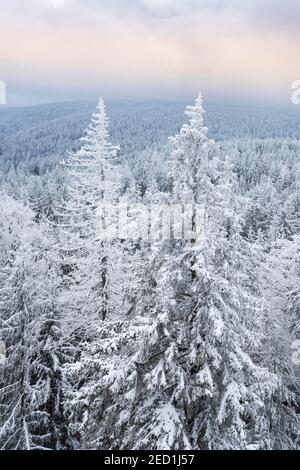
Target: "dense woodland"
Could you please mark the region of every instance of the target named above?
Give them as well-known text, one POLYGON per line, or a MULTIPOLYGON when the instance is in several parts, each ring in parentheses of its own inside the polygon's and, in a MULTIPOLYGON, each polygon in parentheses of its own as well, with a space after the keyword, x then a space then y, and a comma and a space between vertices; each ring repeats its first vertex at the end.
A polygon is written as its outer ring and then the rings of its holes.
POLYGON ((0 363, 0 446, 1 450, 144 449, 150 450, 263 449, 300 449, 300 367, 292 348, 300 338, 300 112, 209 105, 205 115, 201 96, 185 111, 181 104, 157 103, 110 103, 107 112, 101 98, 96 111, 91 117, 91 103, 77 103, 0 111, 0 340, 6 351, 6 359, 0 363), (201 205, 205 210, 204 236, 199 244, 187 240, 103 239, 96 228, 99 203, 116 205, 125 201, 150 207, 157 204, 201 205))

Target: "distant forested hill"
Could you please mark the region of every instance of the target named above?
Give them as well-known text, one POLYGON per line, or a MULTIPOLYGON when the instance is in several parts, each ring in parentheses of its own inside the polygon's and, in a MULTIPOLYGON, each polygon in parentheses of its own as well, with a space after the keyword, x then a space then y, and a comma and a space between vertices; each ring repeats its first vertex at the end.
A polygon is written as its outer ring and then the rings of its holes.
MULTIPOLYGON (((89 102, 80 102, 53 104, 30 107, 0 109, 0 158, 1 166, 7 170, 12 164, 17 165, 21 162, 43 157, 56 157, 63 154, 67 150, 78 150, 79 140, 88 124, 95 107, 95 102, 89 102)), ((125 159, 149 147, 166 143, 169 136, 177 132, 185 119, 183 114, 185 105, 181 103, 158 102, 154 101, 144 102, 117 101, 107 103, 107 109, 111 124, 111 135, 112 141, 121 145, 121 153, 125 159)), ((209 128, 210 136, 216 140, 228 140, 234 138, 281 138, 300 139, 300 115, 298 111, 261 108, 213 105, 207 105, 206 118, 206 123, 209 128)))

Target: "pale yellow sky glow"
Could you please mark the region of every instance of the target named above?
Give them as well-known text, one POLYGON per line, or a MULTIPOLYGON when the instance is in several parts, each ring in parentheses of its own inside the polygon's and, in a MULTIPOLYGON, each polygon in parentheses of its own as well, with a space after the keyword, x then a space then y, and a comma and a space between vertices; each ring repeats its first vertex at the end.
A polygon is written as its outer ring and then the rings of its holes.
POLYGON ((294 17, 294 8, 298 2, 291 0, 286 2, 287 13, 277 0, 245 0, 243 8, 236 0, 129 0, 84 0, 13 0, 8 1, 0 0, 0 79, 5 80, 14 100, 48 100, 93 98, 99 94, 112 98, 153 98, 184 99, 195 94, 201 87, 210 101, 231 101, 248 102, 252 100, 289 106, 291 81, 300 78, 300 32, 294 17))

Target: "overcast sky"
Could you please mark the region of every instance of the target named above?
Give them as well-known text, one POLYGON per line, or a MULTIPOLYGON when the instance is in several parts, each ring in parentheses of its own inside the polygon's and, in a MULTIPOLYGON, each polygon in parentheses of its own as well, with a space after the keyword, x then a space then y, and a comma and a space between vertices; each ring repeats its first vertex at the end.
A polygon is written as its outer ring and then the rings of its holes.
POLYGON ((98 94, 110 99, 121 98, 189 100, 202 88, 208 102, 219 102, 262 103, 289 106, 291 82, 300 78, 300 15, 299 0, 47 0, 0 0, 0 80, 6 80, 9 104, 26 104, 49 101, 95 98, 98 94))

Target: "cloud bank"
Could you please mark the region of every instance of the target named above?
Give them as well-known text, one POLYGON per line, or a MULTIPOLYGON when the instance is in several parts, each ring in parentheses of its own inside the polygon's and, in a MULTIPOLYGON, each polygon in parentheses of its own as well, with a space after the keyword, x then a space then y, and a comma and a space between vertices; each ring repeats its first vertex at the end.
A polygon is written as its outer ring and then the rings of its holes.
POLYGON ((84 99, 100 94, 113 98, 149 98, 186 99, 195 95, 200 87, 211 101, 262 101, 288 105, 290 98, 290 83, 300 77, 299 54, 299 31, 300 17, 298 0, 242 0, 145 0, 25 0, 0 0, 0 79, 7 80, 8 90, 12 90, 18 95, 42 97, 46 100, 59 99, 84 99))

